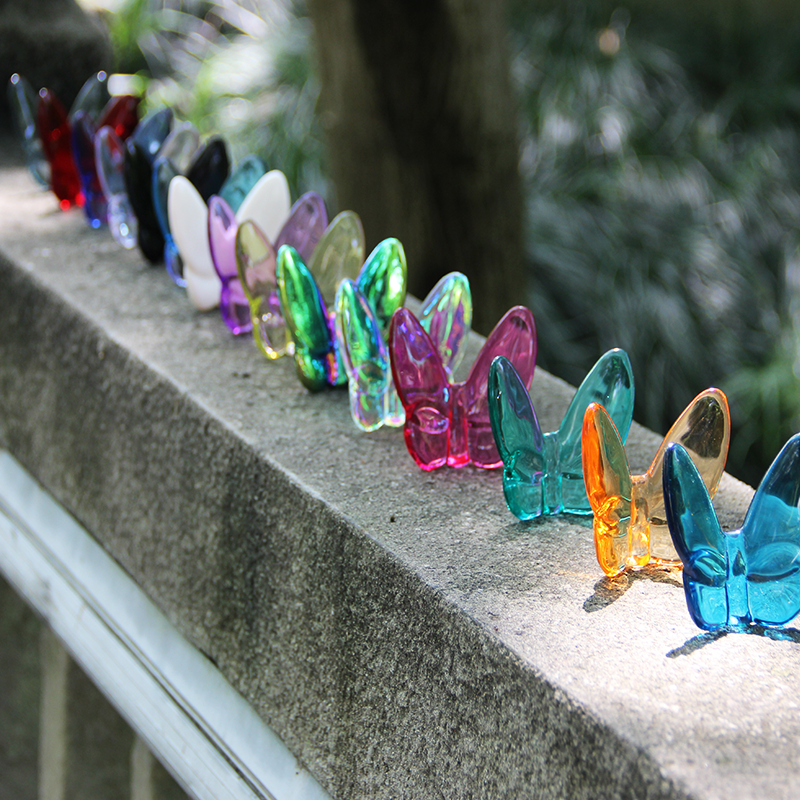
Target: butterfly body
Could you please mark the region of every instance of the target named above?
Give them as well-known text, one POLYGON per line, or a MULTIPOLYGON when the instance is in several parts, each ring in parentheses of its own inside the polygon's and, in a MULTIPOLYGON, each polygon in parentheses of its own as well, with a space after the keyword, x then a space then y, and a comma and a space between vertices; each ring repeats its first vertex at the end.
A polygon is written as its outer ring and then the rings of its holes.
POLYGON ((586 501, 582 471, 563 471, 559 462, 559 432, 543 433, 540 451, 517 451, 504 463, 503 478, 504 493, 510 510, 520 519, 532 519, 543 515, 560 513, 566 511, 573 513, 591 513, 591 509, 581 508, 586 501))
POLYGON ((502 463, 493 437, 486 387, 491 363, 496 356, 505 355, 514 366, 525 384, 530 385, 535 365, 536 347, 535 325, 531 311, 518 305, 507 312, 489 336, 464 382, 451 384, 436 346, 420 322, 409 309, 402 308, 395 312, 391 322, 389 343, 394 381, 405 411, 404 437, 410 454, 422 469, 431 470, 444 465, 459 467, 470 463, 483 468, 495 468, 502 463))
POLYGON ((581 430, 584 412, 591 402, 602 402, 609 410, 622 436, 626 437, 632 420, 634 393, 632 368, 626 353, 616 348, 604 354, 589 372, 574 396, 557 431, 542 433, 527 387, 508 360, 500 356, 493 362, 489 373, 488 388, 489 411, 496 444, 504 464, 503 475, 504 494, 510 510, 520 519, 532 519, 544 514, 566 512, 580 514, 593 513, 584 484, 581 451, 581 430))
POLYGON ((730 532, 722 531, 700 474, 684 448, 676 444, 669 446, 665 457, 663 483, 667 519, 675 548, 684 566, 684 589, 690 615, 699 627, 710 630, 723 626, 743 626, 754 624, 777 626, 791 621, 800 611, 800 435, 795 435, 784 447, 767 472, 753 499, 741 529, 730 532))
POLYGON ((678 566, 680 562, 673 546, 666 520, 662 482, 662 469, 667 446, 676 442, 684 445, 699 468, 705 485, 712 494, 716 491, 724 469, 730 436, 730 419, 726 396, 718 389, 708 389, 696 397, 675 422, 659 448, 647 472, 642 475, 631 475, 623 445, 614 423, 602 405, 594 402, 587 407, 583 421, 582 444, 583 471, 587 494, 594 516, 594 538, 598 562, 606 574, 613 577, 627 568, 637 569, 649 564, 665 564, 678 566))

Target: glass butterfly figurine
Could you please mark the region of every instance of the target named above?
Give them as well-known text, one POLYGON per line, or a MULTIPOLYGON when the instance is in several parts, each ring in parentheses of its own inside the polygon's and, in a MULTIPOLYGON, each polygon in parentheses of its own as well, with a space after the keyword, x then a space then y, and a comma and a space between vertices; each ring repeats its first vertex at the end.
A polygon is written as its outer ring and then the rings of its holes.
POLYGON ((275 242, 274 251, 284 244, 291 244, 305 260, 309 259, 317 243, 327 227, 327 212, 323 198, 315 192, 309 192, 300 197, 288 213, 289 188, 283 173, 274 170, 273 181, 262 189, 253 189, 236 212, 221 196, 212 197, 209 202, 208 221, 208 238, 213 267, 221 285, 220 310, 224 322, 234 334, 247 333, 253 329, 250 308, 239 277, 236 256, 236 236, 240 222, 250 222, 262 232, 266 229, 275 242))
POLYGON ((30 171, 36 180, 51 188, 65 210, 74 205, 84 206, 91 226, 98 227, 105 222, 105 202, 94 165, 92 138, 95 132, 95 124, 113 126, 123 138, 129 135, 137 123, 139 98, 128 95, 110 97, 107 86, 107 74, 102 71, 90 77, 81 89, 68 114, 55 94, 43 87, 37 95, 22 76, 15 74, 10 78, 8 96, 13 115, 17 125, 30 171))
POLYGON ((557 431, 542 433, 531 398, 522 380, 510 362, 501 356, 492 361, 488 382, 489 415, 496 445, 503 462, 503 485, 506 502, 512 513, 520 519, 532 519, 544 514, 568 513, 591 514, 592 510, 586 492, 582 471, 581 435, 584 412, 591 402, 600 403, 609 413, 624 443, 631 425, 634 401, 634 386, 632 370, 627 354, 618 348, 604 354, 589 372, 574 396, 557 431))
MULTIPOLYGON (((253 336, 261 352, 270 360, 294 353, 294 343, 287 333, 277 282, 277 253, 271 242, 256 223, 247 220, 238 225, 236 233, 236 260, 239 283, 249 307, 253 336)), ((313 251, 308 268, 327 309, 333 302, 336 289, 344 278, 357 276, 364 260, 365 245, 363 228, 359 216, 351 211, 342 211, 328 226, 313 251)), ((286 203, 288 209, 288 184, 286 190, 286 203)))
POLYGON ((163 259, 168 273, 174 282, 181 287, 185 287, 185 281, 183 277, 183 265, 169 226, 167 203, 169 184, 174 176, 187 172, 194 156, 200 148, 200 133, 190 121, 175 125, 159 149, 152 166, 152 187, 154 212, 159 224, 164 241, 163 259))
POLYGON ((410 454, 421 469, 430 470, 446 465, 460 467, 470 463, 483 468, 496 468, 502 464, 492 433, 488 410, 487 381, 491 363, 498 356, 503 355, 513 364, 526 387, 530 386, 535 366, 536 352, 536 334, 533 316, 527 308, 518 306, 509 310, 490 334, 464 382, 451 383, 434 342, 411 311, 403 307, 395 312, 390 325, 389 347, 394 383, 405 412, 404 438, 410 454))
MULTIPOLYGON (((201 311, 218 307, 223 286, 215 266, 210 236, 218 232, 220 217, 216 212, 221 203, 229 217, 226 224, 238 213, 242 219, 252 217, 274 226, 278 214, 282 222, 288 212, 289 200, 288 187, 283 176, 276 171, 267 172, 261 159, 251 156, 246 158, 227 176, 209 193, 211 187, 198 184, 191 169, 186 177, 178 175, 169 183, 168 206, 169 223, 184 266, 183 278, 191 303, 201 311), (213 220, 210 213, 213 209, 215 213, 213 220)), ((221 237, 218 241, 220 249, 219 258, 226 254, 225 263, 235 271, 234 248, 234 235, 221 237)), ((236 316, 230 317, 223 310, 223 317, 228 324, 236 324, 236 316)))
POLYGON ((38 132, 37 116, 38 96, 26 79, 17 73, 13 73, 7 86, 8 104, 11 109, 18 136, 22 146, 26 164, 33 178, 43 187, 50 188, 50 166, 44 154, 41 139, 38 132))
POLYGON ((707 630, 728 626, 743 628, 748 625, 781 626, 792 620, 800 611, 800 437, 798 433, 787 442, 765 475, 751 503, 740 530, 723 532, 700 474, 686 450, 679 444, 669 445, 664 460, 663 485, 667 520, 675 548, 683 564, 683 582, 689 614, 698 626, 707 630))
POLYGON ((662 469, 666 448, 673 443, 683 444, 700 471, 704 483, 711 496, 715 493, 725 467, 730 437, 730 416, 726 397, 720 390, 711 388, 698 395, 683 412, 668 432, 646 473, 632 476, 620 436, 606 410, 598 403, 590 404, 584 415, 582 437, 583 471, 587 494, 594 514, 594 540, 598 562, 606 575, 613 577, 627 568, 640 568, 649 564, 679 566, 679 560, 671 541, 665 515, 662 482, 662 469))
MULTIPOLYGON (((147 260, 154 264, 159 262, 163 256, 164 240, 155 210, 153 194, 153 164, 162 145, 172 130, 174 119, 172 108, 162 108, 147 115, 140 123, 125 144, 123 177, 129 205, 133 211, 137 221, 137 243, 141 252, 147 260)), ((99 163, 104 161, 102 154, 99 163)), ((105 138, 113 142, 110 136, 105 138)))
MULTIPOLYGON (((95 154, 95 143, 98 129, 91 114, 83 110, 79 110, 71 117, 73 155, 80 179, 84 200, 83 208, 91 227, 98 228, 107 223, 108 211, 108 198, 105 193, 99 175, 95 154)), ((130 136, 138 123, 138 112, 139 98, 132 96, 118 96, 110 99, 97 124, 102 129, 112 130, 122 142, 130 136)))
MULTIPOLYGON (((177 166, 169 158, 162 162, 162 155, 157 159, 156 166, 160 173, 158 183, 154 188, 161 200, 163 211, 162 225, 169 229, 174 251, 164 258, 167 270, 175 283, 187 289, 191 300, 199 308, 205 309, 217 306, 220 286, 212 265, 208 272, 198 272, 196 268, 200 265, 207 270, 211 257, 208 245, 208 207, 204 198, 211 185, 204 187, 200 180, 206 167, 199 156, 201 147, 190 160, 184 167, 177 166), (184 243, 184 249, 193 247, 186 242, 190 230, 196 231, 190 242, 198 249, 196 254, 190 249, 190 268, 184 276, 183 260, 171 232, 168 200, 172 179, 183 175, 180 188, 186 195, 186 204, 179 220, 181 227, 177 235, 184 243), (205 293, 214 300, 199 300, 205 293), (205 237, 200 232, 205 225, 206 229, 205 237)), ((221 172, 213 173, 214 185, 238 204, 239 192, 252 190, 266 173, 266 167, 261 159, 255 156, 248 156, 228 175, 221 172)), ((219 195, 212 194, 207 200, 208 204, 219 195)), ((223 161, 218 157, 217 166, 221 168, 223 161)), ((176 213, 173 209, 173 219, 176 213)))
POLYGON ((41 183, 46 177, 45 185, 52 189, 64 210, 83 203, 79 177, 72 154, 71 111, 90 107, 98 115, 109 98, 106 83, 106 72, 99 72, 91 77, 81 90, 69 115, 60 101, 53 93, 46 89, 35 92, 24 77, 16 73, 11 76, 8 87, 8 98, 23 146, 29 168, 35 179, 41 183))
MULTIPOLYGON (((352 417, 356 425, 364 431, 372 431, 384 425, 397 427, 404 424, 405 414, 394 386, 388 349, 385 339, 388 325, 381 325, 370 304, 353 280, 342 280, 337 292, 335 304, 335 317, 338 346, 347 375, 352 417)), ((462 273, 453 272, 441 279, 422 304, 419 320, 434 341, 449 380, 462 359, 464 351, 462 346, 471 329, 472 305, 468 280, 462 273)))
MULTIPOLYGON (((347 378, 337 344, 334 319, 313 276, 295 249, 284 244, 278 251, 277 278, 282 311, 290 337, 294 343, 294 357, 299 379, 311 391, 344 384, 347 378)), ((356 279, 357 286, 369 303, 382 330, 405 299, 407 275, 405 253, 398 239, 388 238, 379 243, 366 260, 356 279)), ((320 241, 317 250, 324 245, 331 247, 336 243, 320 241)), ((327 253, 321 253, 320 259, 325 260, 327 253)))

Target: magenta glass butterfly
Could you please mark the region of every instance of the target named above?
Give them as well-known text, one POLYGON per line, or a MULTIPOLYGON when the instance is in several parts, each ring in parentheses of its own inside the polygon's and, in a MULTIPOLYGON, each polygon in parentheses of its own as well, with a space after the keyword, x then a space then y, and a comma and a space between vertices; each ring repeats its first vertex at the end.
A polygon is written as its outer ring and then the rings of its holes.
POLYGON ((470 463, 483 468, 496 468, 503 464, 495 444, 490 422, 487 395, 487 383, 491 362, 499 355, 505 356, 515 367, 526 387, 530 386, 535 366, 537 343, 533 315, 527 308, 516 306, 508 311, 489 336, 464 382, 450 384, 438 350, 413 313, 405 308, 398 309, 392 317, 389 335, 389 345, 394 383, 406 414, 404 436, 410 454, 422 469, 431 470, 446 465, 460 467, 470 463))

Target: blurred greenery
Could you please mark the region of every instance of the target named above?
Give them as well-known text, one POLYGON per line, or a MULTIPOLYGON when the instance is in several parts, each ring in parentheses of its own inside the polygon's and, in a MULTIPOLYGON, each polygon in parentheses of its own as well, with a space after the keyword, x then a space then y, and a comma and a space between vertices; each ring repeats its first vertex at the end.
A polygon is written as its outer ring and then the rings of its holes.
MULTIPOLYGON (((530 287, 520 287, 520 300, 533 307, 540 335, 540 361, 546 368, 577 384, 603 350, 619 345, 630 353, 637 381, 637 420, 663 433, 696 393, 714 384, 728 392, 734 421, 729 471, 755 484, 784 441, 800 427, 798 326, 800 182, 800 16, 793 4, 747 0, 660 3, 653 0, 633 0, 625 11, 604 3, 513 0, 509 5, 512 72, 520 102, 521 170, 525 184, 530 287)), ((313 188, 328 195, 321 132, 315 110, 319 87, 313 68, 313 42, 303 6, 264 0, 191 3, 174 0, 127 0, 111 24, 121 66, 150 73, 149 106, 169 102, 204 132, 218 131, 231 142, 235 158, 254 151, 287 173, 294 195, 313 188)))
POLYGON ((300 5, 271 0, 125 0, 119 10, 106 16, 117 51, 118 70, 143 74, 148 80, 145 110, 169 104, 181 118, 192 121, 204 136, 217 132, 225 138, 236 161, 253 152, 261 156, 270 167, 279 167, 286 175, 294 197, 311 189, 328 196, 321 131, 315 110, 320 87, 311 66, 310 23, 300 5))
POLYGON ((618 345, 630 352, 637 383, 636 419, 663 433, 695 394, 714 384, 728 392, 734 424, 728 470, 752 483, 757 482, 785 440, 800 427, 795 301, 800 193, 800 133, 797 125, 799 28, 787 26, 781 32, 782 46, 795 45, 790 57, 766 57, 776 42, 762 29, 732 31, 712 25, 682 37, 681 21, 644 15, 640 26, 630 14, 573 4, 544 12, 516 7, 512 38, 514 73, 523 110, 522 169, 527 188, 527 249, 531 266, 531 305, 538 321, 542 365, 576 383, 603 350, 618 345), (732 34, 737 46, 725 46, 732 34))

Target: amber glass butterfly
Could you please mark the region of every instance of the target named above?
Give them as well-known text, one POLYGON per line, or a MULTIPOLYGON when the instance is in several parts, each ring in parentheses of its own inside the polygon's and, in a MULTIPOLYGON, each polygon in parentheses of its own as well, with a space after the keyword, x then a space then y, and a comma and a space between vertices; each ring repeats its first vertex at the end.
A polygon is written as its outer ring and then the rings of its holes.
POLYGON ((666 448, 673 443, 681 444, 695 465, 710 496, 716 492, 726 463, 730 433, 730 416, 726 397, 720 390, 711 388, 697 396, 674 423, 657 452, 649 469, 642 475, 632 475, 621 439, 609 415, 600 403, 592 403, 585 411, 582 432, 582 449, 583 471, 587 494, 594 514, 594 538, 598 562, 608 576, 615 576, 627 568, 640 568, 650 564, 680 564, 667 525, 662 483, 662 469, 666 448))

